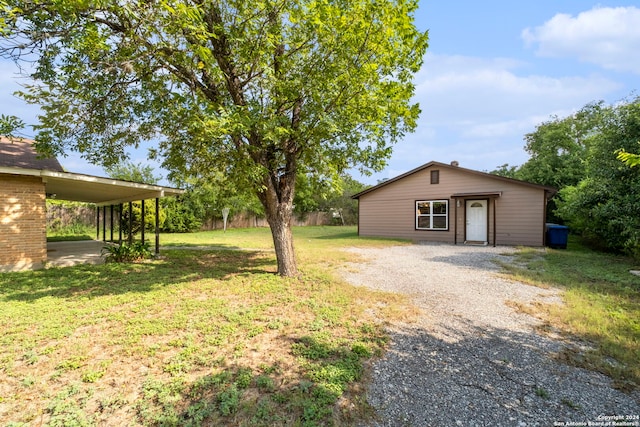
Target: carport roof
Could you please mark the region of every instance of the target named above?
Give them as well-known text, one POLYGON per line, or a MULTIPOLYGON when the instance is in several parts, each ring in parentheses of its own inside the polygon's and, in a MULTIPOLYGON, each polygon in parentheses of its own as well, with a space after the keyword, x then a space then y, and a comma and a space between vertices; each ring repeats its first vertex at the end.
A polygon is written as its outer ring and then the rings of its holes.
POLYGON ((32 145, 32 141, 25 140, 13 141, 0 137, 0 174, 23 175, 41 177, 45 185, 47 197, 63 200, 93 203, 102 206, 182 194, 184 190, 156 185, 144 184, 108 178, 67 172, 63 171, 56 159, 39 159, 32 145))

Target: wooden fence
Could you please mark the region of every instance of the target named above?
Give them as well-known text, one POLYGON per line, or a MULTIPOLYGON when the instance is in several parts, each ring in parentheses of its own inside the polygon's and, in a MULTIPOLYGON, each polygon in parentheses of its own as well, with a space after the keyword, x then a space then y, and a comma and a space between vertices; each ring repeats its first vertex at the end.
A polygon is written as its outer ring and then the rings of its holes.
MULTIPOLYGON (((47 207, 47 225, 52 229, 57 229, 81 225, 89 227, 96 227, 96 208, 89 206, 75 206, 53 205, 49 204, 47 207)), ((231 214, 227 224, 227 228, 236 228, 269 227, 265 218, 246 213, 231 214)), ((301 217, 294 215, 292 226, 304 226, 327 225, 332 224, 334 220, 331 214, 327 212, 310 212, 301 217)), ((201 230, 210 230, 223 229, 223 219, 214 218, 206 220, 203 224, 201 230)), ((107 208, 107 224, 110 220, 110 210, 107 208)), ((101 223, 102 221, 102 209, 101 211, 101 223)))

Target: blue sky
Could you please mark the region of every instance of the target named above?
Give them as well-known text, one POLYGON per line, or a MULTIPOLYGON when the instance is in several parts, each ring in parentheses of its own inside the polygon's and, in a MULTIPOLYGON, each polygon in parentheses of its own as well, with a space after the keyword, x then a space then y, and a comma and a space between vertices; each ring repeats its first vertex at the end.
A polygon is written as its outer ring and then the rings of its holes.
MULTIPOLYGON (((395 145, 393 154, 384 170, 369 177, 355 177, 363 182, 374 185, 380 179, 393 177, 433 160, 447 163, 456 159, 463 167, 489 171, 503 164, 518 165, 527 160, 523 137, 552 116, 567 116, 592 100, 614 103, 640 90, 640 1, 539 0, 535 1, 461 0, 456 1, 422 0, 415 20, 420 30, 429 30, 430 42, 422 70, 415 76, 416 99, 423 109, 417 130, 395 145)), ((26 105, 11 95, 18 88, 12 63, 0 62, 0 114, 14 114, 31 124, 35 119, 37 108, 26 105)), ((72 154, 59 160, 68 171, 104 176, 103 170, 72 154)), ((146 163, 145 151, 132 152, 132 161, 146 163)))

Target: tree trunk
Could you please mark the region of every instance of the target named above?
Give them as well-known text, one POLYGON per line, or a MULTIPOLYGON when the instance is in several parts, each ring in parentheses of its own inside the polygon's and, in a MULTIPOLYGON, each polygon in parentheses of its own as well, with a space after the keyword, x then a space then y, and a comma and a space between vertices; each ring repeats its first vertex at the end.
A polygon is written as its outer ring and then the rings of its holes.
POLYGON ((276 207, 275 212, 267 212, 267 218, 272 234, 277 261, 279 275, 289 277, 298 275, 293 242, 293 236, 291 228, 291 224, 292 210, 293 206, 281 203, 276 207))
POLYGON ((258 196, 265 209, 266 217, 270 227, 274 244, 276 255, 279 275, 290 277, 298 274, 293 242, 293 236, 291 228, 291 221, 293 213, 293 202, 296 176, 294 167, 291 167, 292 172, 287 173, 277 177, 269 177, 265 179, 265 185, 263 191, 259 192, 258 196))

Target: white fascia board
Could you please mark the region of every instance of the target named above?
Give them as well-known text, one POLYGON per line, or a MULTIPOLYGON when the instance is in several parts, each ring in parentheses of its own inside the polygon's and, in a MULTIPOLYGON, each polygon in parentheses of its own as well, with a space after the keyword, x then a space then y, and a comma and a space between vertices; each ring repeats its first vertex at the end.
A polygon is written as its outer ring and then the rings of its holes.
POLYGON ((135 195, 102 202, 96 204, 96 206, 103 206, 118 205, 122 203, 126 203, 130 202, 160 198, 164 196, 164 191, 159 191, 157 192, 150 192, 140 193, 135 195))
POLYGON ((0 167, 0 174, 22 175, 31 176, 41 176, 41 170, 10 167, 0 167))
POLYGON ((154 185, 137 183, 127 181, 123 181, 111 178, 105 178, 87 175, 78 174, 65 172, 66 173, 44 170, 42 170, 40 175, 44 177, 48 177, 92 183, 94 183, 139 189, 151 191, 161 191, 163 187, 154 185))

